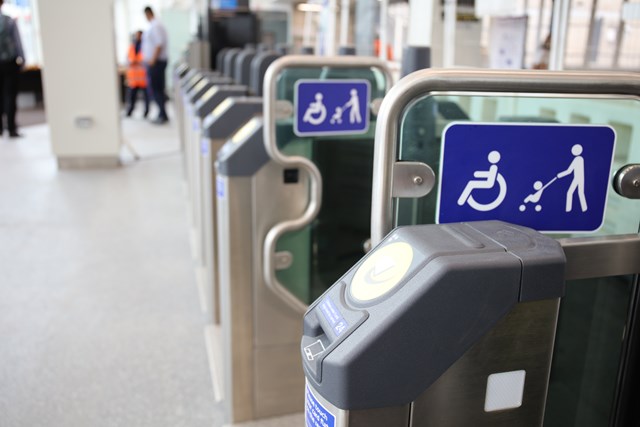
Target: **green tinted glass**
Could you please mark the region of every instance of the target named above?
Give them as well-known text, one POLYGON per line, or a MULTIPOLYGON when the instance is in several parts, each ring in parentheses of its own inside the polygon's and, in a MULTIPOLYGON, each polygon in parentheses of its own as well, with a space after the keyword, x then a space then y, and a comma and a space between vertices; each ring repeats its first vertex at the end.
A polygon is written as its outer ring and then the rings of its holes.
MULTIPOLYGON (((545 420, 545 426, 593 426, 608 427, 614 400, 622 349, 622 342, 630 303, 633 277, 611 277, 568 282, 566 295, 561 303, 545 420)), ((444 129, 450 122, 471 121, 476 123, 517 122, 535 122, 609 125, 616 130, 616 147, 612 172, 629 163, 640 163, 640 127, 636 124, 640 115, 640 103, 637 99, 585 98, 574 97, 492 96, 474 94, 449 96, 443 95, 423 97, 409 105, 403 113, 399 134, 398 159, 405 161, 422 161, 431 166, 437 177, 440 171, 441 138, 444 129)), ((611 189, 608 198, 604 225, 596 234, 603 235, 638 233, 640 218, 640 203, 621 197, 611 189)), ((437 185, 430 194, 420 199, 396 199, 394 205, 395 225, 422 224, 434 223, 438 193, 437 185)))
MULTIPOLYGON (((323 189, 321 210, 313 222, 303 229, 283 235, 276 244, 276 251, 290 251, 293 255, 293 263, 289 268, 277 271, 276 276, 279 282, 305 303, 310 304, 364 255, 363 247, 370 234, 371 188, 375 118, 370 112, 369 132, 360 135, 340 136, 302 137, 295 135, 293 117, 276 121, 276 135, 278 148, 287 156, 302 156, 313 161, 322 175, 323 189)), ((384 74, 378 70, 371 68, 348 69, 324 67, 325 68, 294 68, 283 71, 278 78, 276 92, 279 100, 287 100, 293 104, 295 83, 301 79, 364 79, 370 82, 372 100, 383 97, 386 91, 384 74)))

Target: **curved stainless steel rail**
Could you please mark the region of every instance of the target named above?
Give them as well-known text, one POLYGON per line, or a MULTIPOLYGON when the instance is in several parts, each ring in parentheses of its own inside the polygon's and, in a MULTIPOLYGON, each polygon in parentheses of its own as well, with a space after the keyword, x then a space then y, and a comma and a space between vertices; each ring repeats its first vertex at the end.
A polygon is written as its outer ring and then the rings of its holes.
POLYGON ((429 69, 415 72, 405 77, 396 84, 384 99, 378 117, 375 135, 374 164, 371 228, 372 244, 377 245, 386 234, 392 230, 392 188, 393 166, 396 161, 396 148, 398 140, 401 115, 409 104, 415 99, 437 92, 511 93, 524 96, 548 94, 613 96, 640 96, 640 76, 632 73, 602 72, 507 71, 495 70, 465 70, 429 69))
POLYGON ((310 224, 320 211, 322 195, 322 177, 319 170, 313 162, 301 156, 286 156, 278 149, 276 139, 276 104, 277 78, 284 69, 297 67, 318 68, 324 67, 345 68, 377 68, 384 74, 387 84, 387 89, 392 85, 392 79, 390 71, 384 63, 376 58, 347 56, 329 57, 292 56, 283 57, 273 62, 266 71, 264 82, 264 139, 266 150, 272 159, 283 166, 304 169, 310 176, 310 198, 308 206, 301 217, 276 224, 267 234, 264 243, 264 265, 263 275, 267 286, 282 300, 295 310, 302 313, 306 312, 307 306, 303 303, 277 280, 275 265, 275 250, 278 239, 287 232, 298 230, 310 224))

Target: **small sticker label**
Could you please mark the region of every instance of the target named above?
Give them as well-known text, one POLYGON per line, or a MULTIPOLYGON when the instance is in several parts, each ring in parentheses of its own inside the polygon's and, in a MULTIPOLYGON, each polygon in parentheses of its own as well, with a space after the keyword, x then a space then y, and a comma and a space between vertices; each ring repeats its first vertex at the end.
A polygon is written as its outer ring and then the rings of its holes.
POLYGON ((317 400, 307 385, 305 396, 305 413, 306 427, 335 427, 335 415, 329 411, 319 402, 317 400))
POLYGON ((193 121, 193 130, 197 132, 199 129, 199 120, 198 118, 194 118, 193 121))
POLYGON ((340 312, 331 299, 327 295, 320 304, 320 308, 324 317, 330 325, 336 335, 336 336, 340 336, 348 326, 348 324, 340 312))
POLYGON ((202 139, 201 142, 201 153, 204 157, 205 156, 209 154, 209 147, 208 140, 204 139, 202 139))
POLYGON ((224 198, 225 193, 224 190, 224 180, 220 178, 217 178, 216 181, 216 191, 218 198, 224 198))

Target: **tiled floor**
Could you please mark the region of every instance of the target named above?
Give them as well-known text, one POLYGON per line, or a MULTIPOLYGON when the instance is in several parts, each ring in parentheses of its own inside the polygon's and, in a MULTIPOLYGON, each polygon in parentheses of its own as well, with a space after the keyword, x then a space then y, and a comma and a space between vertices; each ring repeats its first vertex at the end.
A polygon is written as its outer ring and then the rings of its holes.
POLYGON ((200 309, 188 239, 185 196, 175 124, 160 128, 139 120, 124 121, 124 135, 143 159, 135 163, 125 153, 126 166, 116 170, 86 171, 58 171, 49 146, 47 125, 23 127, 24 138, 17 140, 0 139, 0 427, 28 426, 222 426, 222 413, 214 398, 203 331, 205 321, 200 309))
MULTIPOLYGON (((206 333, 211 327, 201 311, 190 244, 184 181, 175 120, 167 126, 155 126, 135 117, 123 121, 123 137, 130 147, 122 150, 123 167, 116 170, 58 171, 50 149, 47 125, 22 127, 23 138, 16 140, 0 139, 0 427, 151 426, 221 427, 224 423, 221 403, 217 403, 209 363, 210 354, 219 354, 219 349, 207 349, 206 333)), ((300 427, 305 425, 301 414, 238 425, 244 427, 300 427)))

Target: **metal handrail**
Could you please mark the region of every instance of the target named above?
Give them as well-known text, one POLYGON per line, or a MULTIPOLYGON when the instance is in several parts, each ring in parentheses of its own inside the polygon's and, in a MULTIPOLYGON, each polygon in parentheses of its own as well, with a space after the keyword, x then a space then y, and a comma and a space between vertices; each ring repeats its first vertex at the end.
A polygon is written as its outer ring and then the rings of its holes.
POLYGON ((320 211, 322 195, 322 176, 315 164, 302 156, 286 156, 277 148, 276 133, 276 104, 277 78, 284 69, 297 67, 320 68, 326 67, 343 68, 378 68, 384 75, 387 82, 387 89, 392 83, 391 73, 385 63, 375 58, 346 56, 332 57, 295 56, 291 55, 280 58, 273 62, 266 71, 264 79, 264 105, 263 109, 264 125, 264 140, 266 151, 275 162, 287 167, 298 168, 308 171, 310 179, 310 198, 308 206, 302 216, 298 218, 281 222, 272 227, 266 235, 264 243, 264 251, 263 274, 266 285, 277 296, 295 310, 302 313, 306 312, 307 306, 303 303, 277 280, 275 265, 275 250, 278 239, 287 232, 298 230, 310 224, 320 211))
POLYGON ((564 238, 558 240, 564 250, 567 261, 565 273, 566 280, 574 280, 592 278, 617 276, 640 273, 640 234, 626 234, 624 235, 570 238, 564 238))
POLYGON ((398 82, 384 99, 378 117, 375 134, 373 190, 372 194, 371 233, 373 245, 379 243, 386 234, 392 230, 392 189, 393 166, 396 160, 396 152, 401 116, 409 104, 418 98, 437 92, 509 93, 520 96, 550 94, 577 95, 604 95, 614 97, 640 95, 640 76, 632 73, 604 72, 505 71, 497 70, 438 70, 431 69, 418 71, 407 76, 398 82))

